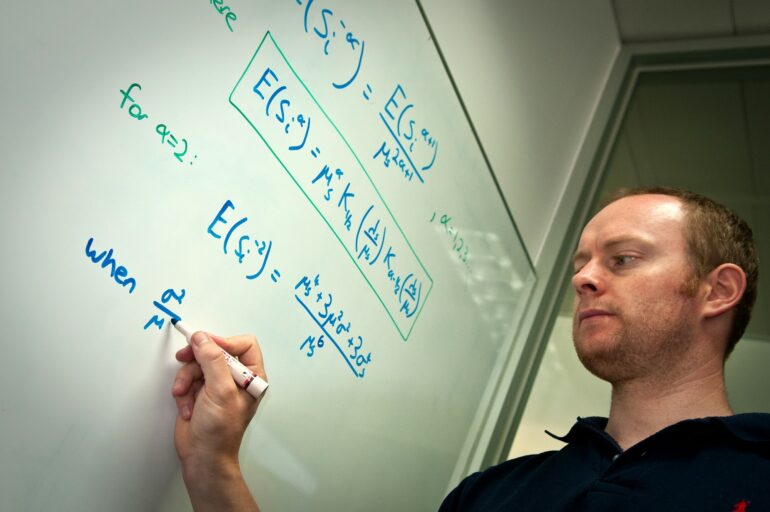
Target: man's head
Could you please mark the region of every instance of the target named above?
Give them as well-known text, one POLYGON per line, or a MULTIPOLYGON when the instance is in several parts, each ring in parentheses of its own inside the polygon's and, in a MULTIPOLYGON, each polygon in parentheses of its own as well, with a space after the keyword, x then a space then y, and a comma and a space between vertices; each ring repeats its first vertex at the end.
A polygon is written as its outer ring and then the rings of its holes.
POLYGON ((706 324, 723 348, 725 357, 744 332, 756 294, 758 264, 750 230, 746 224, 729 210, 708 199, 693 193, 672 189, 653 188, 625 191, 611 200, 585 227, 575 257, 575 273, 573 283, 577 293, 573 333, 578 354, 589 370, 610 381, 630 378, 634 372, 652 370, 644 367, 670 365, 693 348, 695 334, 706 324))

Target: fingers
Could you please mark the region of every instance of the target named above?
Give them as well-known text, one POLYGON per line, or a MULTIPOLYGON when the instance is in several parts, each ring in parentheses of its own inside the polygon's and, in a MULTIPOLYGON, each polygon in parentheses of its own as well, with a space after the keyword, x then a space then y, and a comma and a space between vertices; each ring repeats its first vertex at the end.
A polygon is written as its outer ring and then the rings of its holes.
POLYGON ((182 366, 177 372, 174 383, 172 387, 172 395, 177 396, 181 396, 188 393, 192 384, 197 380, 201 380, 203 377, 203 373, 199 364, 191 362, 182 366))
POLYGON ((263 356, 257 340, 255 336, 248 334, 225 338, 211 334, 212 339, 225 350, 234 356, 238 357, 239 361, 256 373, 265 380, 267 376, 264 369, 263 356))
MULTIPOLYGON (((234 381, 222 351, 222 348, 237 357, 246 366, 267 381, 261 350, 254 335, 243 335, 226 338, 202 332, 195 332, 192 337, 189 345, 179 350, 176 355, 177 360, 184 363, 177 373, 172 389, 180 418, 189 422, 200 390, 204 388, 206 396, 220 406, 231 403, 231 400, 239 396, 238 387, 234 381)), ((245 403, 256 408, 258 401, 253 402, 250 397, 245 403)))
POLYGON ((191 346, 187 345, 181 349, 176 352, 176 359, 183 363, 188 363, 194 361, 194 354, 191 346))
MULTIPOLYGON (((220 346, 234 356, 238 357, 241 362, 248 366, 253 365, 263 367, 263 356, 257 340, 254 336, 249 334, 230 337, 226 338, 209 333, 209 336, 220 346)), ((177 351, 176 356, 177 360, 184 363, 194 361, 194 354, 191 346, 188 345, 177 351)))
POLYGON ((206 390, 211 393, 213 398, 221 403, 225 401, 227 397, 237 392, 237 387, 230 373, 225 359, 221 349, 211 338, 207 333, 199 331, 193 334, 191 341, 192 348, 195 358, 201 369, 206 382, 206 390))
POLYGON ((179 416, 183 419, 187 421, 191 419, 197 395, 203 385, 203 380, 195 380, 189 388, 187 393, 180 395, 174 397, 178 411, 179 416))
POLYGON ((172 395, 174 396, 179 416, 185 420, 190 420, 196 396, 202 384, 203 373, 199 364, 192 362, 184 365, 178 370, 176 376, 172 389, 172 395))

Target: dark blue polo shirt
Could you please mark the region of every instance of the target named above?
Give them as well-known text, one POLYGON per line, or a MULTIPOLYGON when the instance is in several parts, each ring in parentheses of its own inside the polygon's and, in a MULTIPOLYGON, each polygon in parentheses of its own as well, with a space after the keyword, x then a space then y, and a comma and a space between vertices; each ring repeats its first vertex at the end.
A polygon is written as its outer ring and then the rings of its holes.
POLYGON ((604 430, 607 418, 580 418, 565 437, 552 436, 568 443, 561 450, 517 458, 468 477, 448 495, 439 512, 480 511, 516 511, 539 512, 578 511, 678 511, 753 512, 770 511, 770 414, 752 413, 732 416, 686 420, 663 429, 624 452, 604 430))

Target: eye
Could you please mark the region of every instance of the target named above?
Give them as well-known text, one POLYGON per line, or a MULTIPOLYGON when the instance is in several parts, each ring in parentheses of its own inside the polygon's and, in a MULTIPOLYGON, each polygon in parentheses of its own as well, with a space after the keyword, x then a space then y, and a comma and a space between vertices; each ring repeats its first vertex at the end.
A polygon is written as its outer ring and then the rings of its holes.
POLYGON ((614 263, 616 267, 622 267, 636 259, 636 256, 630 255, 617 255, 612 258, 614 263))

